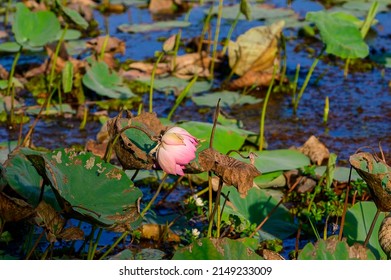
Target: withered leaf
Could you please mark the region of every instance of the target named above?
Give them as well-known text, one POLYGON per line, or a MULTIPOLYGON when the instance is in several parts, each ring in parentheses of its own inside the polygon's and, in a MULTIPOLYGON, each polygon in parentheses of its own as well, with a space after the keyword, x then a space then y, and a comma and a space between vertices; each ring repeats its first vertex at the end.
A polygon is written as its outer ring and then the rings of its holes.
POLYGON ((38 205, 36 209, 36 215, 35 220, 38 225, 43 227, 47 229, 47 237, 49 242, 55 242, 58 236, 63 230, 65 225, 65 221, 56 211, 52 206, 44 201, 41 201, 38 205))
POLYGON ((157 137, 165 130, 165 128, 157 117, 155 113, 148 113, 144 112, 134 118, 129 114, 126 118, 122 118, 122 111, 118 116, 107 121, 108 131, 111 139, 115 138, 117 134, 123 131, 118 139, 114 144, 114 149, 116 153, 117 157, 124 169, 153 169, 155 164, 154 159, 145 149, 135 142, 135 139, 131 140, 125 133, 123 129, 130 126, 136 126, 140 128, 140 130, 134 129, 135 132, 138 131, 145 137, 157 137), (150 135, 146 136, 144 132, 148 133, 150 135))
POLYGON ((380 211, 387 212, 391 212, 391 167, 378 158, 369 153, 365 152, 361 152, 350 156, 349 161, 352 166, 368 185, 371 195, 377 207, 380 211))
POLYGON ((222 179, 225 184, 235 186, 242 197, 246 196, 248 191, 253 185, 253 181, 255 177, 261 175, 261 172, 252 165, 238 160, 229 156, 220 153, 212 148, 209 148, 204 150, 199 153, 199 163, 202 168, 206 171, 212 171, 218 176, 222 179))
POLYGON ((65 241, 83 240, 84 238, 84 231, 77 227, 71 227, 64 229, 58 236, 57 234, 57 238, 61 239, 65 241))
POLYGON ((32 206, 23 200, 17 198, 11 197, 2 192, 0 192, 0 216, 4 221, 9 222, 15 222, 26 218, 34 214, 36 212, 35 211, 32 206))
POLYGON ((322 165, 322 163, 326 163, 330 156, 330 154, 328 148, 313 135, 304 143, 304 145, 298 148, 298 150, 309 157, 311 161, 312 162, 318 165, 322 165))
POLYGON ((261 72, 250 70, 247 72, 242 76, 230 82, 228 86, 230 90, 236 90, 241 89, 246 87, 257 86, 267 86, 271 83, 273 76, 273 74, 269 73, 261 72))

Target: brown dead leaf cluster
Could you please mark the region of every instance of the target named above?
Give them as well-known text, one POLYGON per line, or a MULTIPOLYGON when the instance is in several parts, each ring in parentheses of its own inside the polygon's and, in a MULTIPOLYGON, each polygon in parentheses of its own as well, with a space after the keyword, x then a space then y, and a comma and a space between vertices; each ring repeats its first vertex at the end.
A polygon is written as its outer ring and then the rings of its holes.
POLYGON ((328 160, 330 155, 329 151, 325 144, 322 143, 319 139, 312 135, 304 144, 304 145, 298 148, 298 150, 309 157, 312 163, 319 165, 325 164, 328 160))
MULTIPOLYGON (((207 78, 211 75, 209 70, 212 59, 206 52, 199 53, 190 53, 178 56, 166 55, 164 62, 162 62, 156 65, 155 75, 157 77, 169 74, 176 77, 187 80, 193 78, 194 76, 207 78)), ((155 66, 155 63, 147 62, 140 62, 142 61, 129 64, 129 70, 122 72, 124 76, 129 79, 136 79, 142 77, 150 77, 153 70, 155 66)))
POLYGON ((211 148, 209 148, 204 150, 199 153, 199 163, 204 171, 210 171, 214 172, 217 176, 221 178, 225 184, 235 186, 242 197, 246 196, 249 189, 253 187, 253 181, 255 177, 261 175, 261 172, 252 165, 238 160, 226 155, 222 154, 211 148))

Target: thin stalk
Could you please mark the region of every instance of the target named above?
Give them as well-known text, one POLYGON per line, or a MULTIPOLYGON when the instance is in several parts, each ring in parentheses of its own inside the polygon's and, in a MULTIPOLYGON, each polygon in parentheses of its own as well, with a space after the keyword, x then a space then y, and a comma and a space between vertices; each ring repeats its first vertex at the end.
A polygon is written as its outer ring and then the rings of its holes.
POLYGON ((300 64, 297 64, 296 69, 293 85, 292 92, 292 104, 293 106, 296 102, 296 98, 297 90, 298 81, 300 70, 300 64))
POLYGON ((369 230, 363 245, 364 247, 368 247, 367 246, 369 242, 369 240, 371 236, 375 225, 380 213, 381 213, 381 210, 377 209, 377 211, 374 218, 372 222, 369 230))
POLYGON ((286 45, 286 40, 284 35, 282 33, 281 36, 281 47, 283 51, 283 55, 282 59, 283 63, 283 67, 280 76, 280 80, 279 85, 282 86, 284 80, 286 75, 287 66, 287 62, 286 45))
POLYGON ((151 207, 154 202, 159 194, 165 181, 168 176, 167 172, 166 174, 165 172, 164 175, 162 179, 161 183, 160 183, 158 188, 151 200, 150 200, 148 204, 143 210, 140 214, 143 218, 146 213, 151 207))
POLYGON ((84 130, 87 122, 88 114, 88 106, 85 104, 84 106, 83 119, 79 127, 80 130, 84 130))
POLYGON ((329 110, 329 98, 330 97, 326 96, 325 101, 324 110, 323 123, 326 124, 328 120, 329 110))
POLYGON ((219 36, 220 29, 222 16, 223 2, 223 0, 219 0, 218 12, 216 26, 213 45, 212 59, 210 69, 210 73, 211 77, 210 80, 213 81, 214 79, 214 72, 215 62, 217 54, 217 48, 219 36))
POLYGON ((209 24, 212 17, 213 5, 211 5, 208 12, 207 16, 204 23, 203 28, 201 32, 200 38, 200 42, 198 46, 198 50, 197 51, 200 56, 201 56, 202 47, 205 34, 208 29, 209 24))
MULTIPOLYGON (((212 216, 213 208, 213 190, 212 179, 212 175, 211 171, 208 171, 208 207, 208 212, 210 217, 212 216)), ((207 237, 212 237, 210 221, 209 222, 207 237)))
POLYGON ((60 114, 63 115, 62 99, 62 92, 61 85, 61 81, 59 81, 58 84, 57 89, 58 89, 59 105, 60 110, 60 114))
MULTIPOLYGON (((220 177, 218 189, 216 196, 215 204, 213 208, 212 212, 210 212, 209 220, 208 231, 207 236, 210 237, 212 236, 212 230, 214 218, 216 214, 217 211, 218 213, 218 210, 220 202, 221 190, 223 185, 223 181, 220 177)), ((216 237, 219 237, 220 233, 219 232, 220 228, 220 224, 217 225, 217 230, 216 237)), ((218 223, 220 221, 219 216, 217 219, 218 223)))
POLYGON ((96 238, 91 251, 89 251, 89 258, 87 259, 91 260, 93 259, 98 245, 100 239, 103 231, 103 228, 100 228, 98 232, 98 234, 96 238))
POLYGON ((268 90, 266 94, 265 101, 264 99, 263 107, 261 115, 260 126, 260 133, 259 137, 260 137, 259 151, 261 151, 263 150, 264 142, 264 127, 266 112, 267 107, 269 98, 274 84, 276 71, 276 66, 275 64, 274 68, 271 82, 270 82, 268 90))
POLYGON ((350 190, 350 186, 352 170, 352 165, 350 168, 348 180, 346 191, 345 199, 344 204, 343 212, 341 218, 341 222, 338 239, 340 241, 342 241, 344 226, 346 214, 348 206, 348 199, 350 190))
POLYGON ((237 24, 241 13, 240 8, 229 30, 227 35, 226 42, 225 41, 224 46, 222 51, 222 55, 226 55, 225 54, 227 50, 230 39, 237 24))
POLYGON ((104 259, 119 243, 119 242, 125 238, 126 238, 129 233, 129 231, 126 231, 122 233, 122 234, 112 245, 99 259, 100 260, 104 259))
POLYGON ((189 92, 191 88, 197 80, 198 76, 196 75, 188 84, 185 88, 179 95, 176 100, 175 104, 174 105, 170 111, 167 117, 168 120, 170 120, 173 114, 178 107, 189 92))
POLYGON ((310 68, 308 73, 298 95, 295 103, 294 104, 294 115, 295 113, 296 115, 299 102, 306 88, 307 87, 314 70, 316 66, 319 61, 325 50, 325 48, 324 46, 320 53, 314 61, 310 68))
POLYGON ((320 240, 321 239, 319 234, 310 217, 308 217, 309 222, 315 235, 317 239, 318 240, 320 240))
POLYGON ((105 37, 105 38, 100 52, 99 59, 101 62, 104 58, 105 52, 110 36, 108 33, 105 37))
MULTIPOLYGON (((65 37, 65 35, 68 29, 68 25, 65 25, 65 27, 58 42, 54 53, 51 59, 52 59, 51 72, 50 70, 49 80, 48 93, 50 93, 49 101, 50 101, 51 97, 54 92, 52 92, 52 85, 53 83, 57 60, 60 49, 65 37)), ((47 105, 47 110, 50 103, 51 102, 48 102, 47 105)))
POLYGON ((9 18, 9 13, 11 8, 12 0, 8 0, 6 9, 4 19, 3 25, 4 23, 4 28, 6 28, 8 24, 9 18))
POLYGON ((6 96, 12 95, 11 96, 11 105, 10 122, 12 125, 14 118, 14 108, 13 108, 15 96, 15 90, 12 90, 13 86, 13 78, 15 73, 15 69, 18 61, 20 57, 22 51, 22 47, 21 46, 15 56, 13 63, 11 67, 11 70, 9 74, 8 81, 6 96))
POLYGON ((157 67, 164 55, 164 52, 161 52, 159 55, 157 60, 154 65, 151 75, 150 91, 149 94, 149 112, 152 113, 153 111, 153 97, 154 83, 155 75, 157 68, 157 67))

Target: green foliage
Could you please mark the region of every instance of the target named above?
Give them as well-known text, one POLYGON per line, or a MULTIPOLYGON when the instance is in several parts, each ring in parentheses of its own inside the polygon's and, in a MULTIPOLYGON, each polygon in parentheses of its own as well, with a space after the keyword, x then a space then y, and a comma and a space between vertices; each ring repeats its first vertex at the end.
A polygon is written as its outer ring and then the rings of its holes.
POLYGON ((341 12, 335 12, 320 11, 316 12, 308 12, 306 16, 306 20, 314 22, 319 29, 322 40, 326 45, 326 52, 344 58, 365 58, 369 53, 369 48, 363 39, 359 29, 356 24, 357 20, 354 16, 341 12))
MULTIPOLYGON (((345 225, 344 230, 344 234, 347 238, 347 242, 351 244, 355 242, 364 242, 367 236, 368 231, 375 216, 377 209, 376 205, 372 202, 366 201, 362 201, 364 202, 359 202, 349 209, 346 215, 345 225)), ((379 217, 376 222, 374 229, 368 243, 368 248, 370 248, 377 258, 386 259, 387 257, 380 246, 378 239, 378 235, 380 227, 382 221, 385 217, 387 213, 381 213, 379 217)))
MULTIPOLYGON (((245 230, 252 224, 259 224, 270 212, 277 205, 278 201, 264 190, 255 188, 251 188, 245 198, 242 198, 235 187, 223 187, 222 192, 225 196, 229 198, 229 203, 226 203, 222 217, 222 221, 228 224, 232 224, 232 216, 237 216, 240 221, 240 226, 241 230, 245 230)), ((293 217, 287 208, 282 205, 279 205, 276 210, 262 228, 262 230, 277 237, 277 238, 282 239, 289 237, 296 232, 297 226, 294 222, 293 217)), ((225 199, 222 199, 221 203, 225 204, 225 199)))
POLYGON ((299 260, 349 260, 356 259, 375 260, 376 258, 370 250, 363 248, 357 248, 351 247, 344 241, 338 241, 336 237, 334 236, 326 240, 321 239, 315 243, 317 244, 307 243, 301 251, 298 257, 299 260))
POLYGON ((230 108, 236 105, 238 106, 246 104, 253 104, 261 102, 263 100, 247 95, 243 95, 237 92, 225 91, 217 92, 203 94, 198 96, 193 96, 192 101, 199 106, 215 107, 220 98, 220 107, 225 107, 230 108))
POLYGON ((245 240, 234 240, 227 238, 216 239, 214 238, 202 238, 195 241, 191 244, 183 248, 177 250, 173 256, 173 260, 262 260, 262 258, 258 255, 247 245, 243 241, 245 240))
POLYGON ((32 47, 32 48, 41 47, 47 44, 56 40, 60 31, 60 23, 55 14, 49 11, 45 11, 31 12, 23 3, 18 3, 16 6, 16 11, 14 23, 12 27, 15 37, 16 42, 20 45, 27 48, 32 47))
POLYGON ((105 96, 111 98, 127 99, 135 96, 127 86, 123 83, 123 79, 117 72, 111 71, 105 62, 93 62, 91 68, 88 69, 86 74, 83 77, 83 84, 90 89, 94 91, 99 95, 105 96))

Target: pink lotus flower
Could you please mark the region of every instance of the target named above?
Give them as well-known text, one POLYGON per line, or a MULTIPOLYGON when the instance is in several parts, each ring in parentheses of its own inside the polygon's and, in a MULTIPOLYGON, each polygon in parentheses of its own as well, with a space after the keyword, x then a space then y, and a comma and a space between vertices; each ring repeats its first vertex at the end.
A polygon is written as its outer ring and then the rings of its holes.
POLYGON ((187 164, 195 158, 196 145, 198 144, 198 140, 188 132, 184 129, 179 127, 173 127, 166 131, 166 132, 162 137, 161 142, 158 148, 157 153, 157 160, 159 165, 167 174, 180 175, 184 175, 183 170, 187 164))

